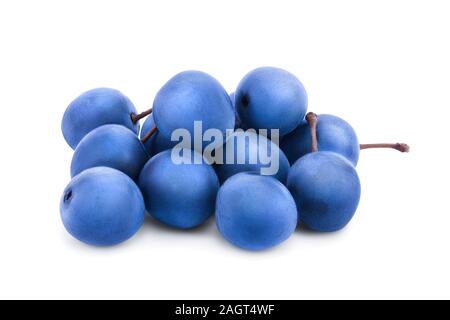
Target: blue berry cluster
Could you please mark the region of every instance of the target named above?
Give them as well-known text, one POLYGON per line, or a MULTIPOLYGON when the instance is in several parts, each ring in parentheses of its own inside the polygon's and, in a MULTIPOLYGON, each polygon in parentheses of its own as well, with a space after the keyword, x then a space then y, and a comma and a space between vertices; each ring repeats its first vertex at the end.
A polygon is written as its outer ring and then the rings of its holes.
POLYGON ((74 152, 70 170, 73 179, 64 190, 60 203, 61 218, 66 230, 75 238, 90 245, 107 246, 118 244, 132 237, 143 224, 146 212, 161 223, 174 228, 184 229, 195 228, 215 214, 218 230, 226 240, 243 249, 261 250, 276 246, 290 237, 300 222, 308 228, 318 232, 330 232, 340 230, 348 224, 357 209, 360 197, 360 182, 355 168, 359 157, 360 147, 355 131, 347 122, 336 116, 307 113, 308 98, 305 88, 293 74, 279 68, 263 67, 252 71, 243 78, 235 92, 229 95, 216 79, 205 73, 197 71, 185 71, 174 76, 157 93, 151 110, 139 114, 129 98, 117 90, 106 88, 93 89, 80 95, 67 108, 62 119, 62 131, 65 139, 74 152), (264 154, 276 159, 276 170, 265 175, 262 169, 270 165, 264 161, 264 154), (189 136, 185 144, 180 145, 173 135, 180 129, 189 136), (218 154, 231 161, 215 161, 218 154), (203 137, 199 142, 194 138, 199 134, 203 137), (141 129, 139 121, 146 117, 141 129), (207 137, 213 128, 215 135, 207 137), (273 132, 280 134, 276 140, 273 132), (270 134, 261 134, 261 129, 270 134), (244 143, 238 143, 240 137, 244 143))

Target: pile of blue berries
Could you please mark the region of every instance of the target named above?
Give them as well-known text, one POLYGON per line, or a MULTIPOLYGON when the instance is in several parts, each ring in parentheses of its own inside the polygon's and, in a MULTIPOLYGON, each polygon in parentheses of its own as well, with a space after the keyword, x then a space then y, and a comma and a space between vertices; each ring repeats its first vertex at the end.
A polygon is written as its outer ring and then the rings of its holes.
POLYGON ((295 76, 285 70, 265 66, 252 71, 243 78, 235 92, 229 95, 216 79, 203 72, 188 71, 177 74, 160 89, 155 98, 152 109, 139 114, 130 99, 119 91, 106 88, 94 89, 84 93, 74 100, 65 111, 62 122, 62 131, 65 139, 74 152, 71 167, 72 180, 64 190, 60 204, 61 217, 66 230, 78 240, 91 245, 106 246, 118 244, 132 237, 144 223, 145 211, 161 223, 174 228, 185 229, 198 227, 215 213, 217 228, 226 240, 243 249, 262 250, 279 244, 290 237, 299 223, 316 232, 330 232, 340 230, 348 224, 357 209, 360 197, 360 182, 355 168, 361 149, 386 147, 405 152, 410 148, 404 144, 382 144, 360 145, 354 130, 345 120, 332 115, 317 115, 307 111, 308 98, 303 85, 295 76), (277 160, 276 171, 264 173, 273 163, 267 163, 267 157, 277 160), (177 132, 188 134, 181 145, 177 139, 177 132), (140 120, 146 118, 141 129, 140 120), (200 143, 196 137, 202 135, 200 143))

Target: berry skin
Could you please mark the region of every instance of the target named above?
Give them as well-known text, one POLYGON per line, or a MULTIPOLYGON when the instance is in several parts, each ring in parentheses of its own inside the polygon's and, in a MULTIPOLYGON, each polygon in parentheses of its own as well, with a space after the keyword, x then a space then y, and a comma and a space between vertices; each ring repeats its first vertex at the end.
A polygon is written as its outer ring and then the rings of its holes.
MULTIPOLYGON (((166 141, 170 141, 172 133, 177 129, 187 129, 192 137, 194 137, 194 121, 201 121, 203 134, 208 129, 217 129, 225 136, 227 129, 233 130, 235 126, 235 117, 231 101, 229 95, 218 81, 211 76, 203 72, 197 71, 185 71, 176 75, 171 79, 160 89, 155 98, 153 105, 153 114, 158 132, 166 141)), ((209 142, 203 142, 202 149, 211 143, 209 142)))
POLYGON ((245 76, 238 85, 235 96, 236 109, 239 115, 240 120, 245 128, 262 129, 278 129, 281 136, 285 135, 295 129, 304 118, 307 110, 307 93, 301 82, 292 74, 282 69, 270 67, 263 67, 252 71, 245 76))
POLYGON ((97 88, 86 92, 78 97, 67 107, 62 120, 62 130, 64 138, 71 148, 75 149, 78 144, 84 136, 94 129, 106 124, 117 124, 125 126, 136 134, 139 132, 139 123, 134 123, 131 119, 131 114, 136 114, 136 110, 129 98, 117 90, 108 88, 97 88))
POLYGON ((330 232, 339 230, 345 227, 351 220, 358 206, 361 192, 360 181, 354 166, 345 158, 335 153, 321 151, 308 154, 297 160, 291 168, 288 178, 287 186, 297 204, 298 214, 299 221, 303 223, 309 228, 316 231, 325 232, 330 232))
POLYGON ((137 186, 128 176, 117 170, 105 167, 96 167, 84 171, 80 174, 74 177, 64 191, 60 204, 60 210, 62 221, 67 231, 78 240, 90 245, 101 246, 109 246, 118 244, 133 236, 143 224, 145 212, 144 200, 140 191, 137 186))
MULTIPOLYGON (((359 158, 360 148, 357 136, 353 128, 345 120, 333 115, 324 114, 318 116, 317 125, 317 135, 318 149, 321 151, 329 151, 337 153, 345 157, 356 166, 359 158)), ((299 126, 292 132, 284 137, 281 142, 280 146, 288 158, 291 164, 303 156, 311 152, 311 135, 309 126, 306 120, 303 120, 299 126)))
POLYGON ((244 129, 241 122, 239 118, 239 115, 236 109, 235 98, 235 92, 231 92, 233 93, 230 93, 230 97, 232 104, 235 115, 235 129, 240 128, 244 129))
POLYGON ((145 201, 147 210, 151 216, 162 223, 175 228, 184 229, 192 228, 200 225, 206 221, 214 212, 215 203, 217 192, 219 188, 219 182, 214 170, 210 165, 206 163, 201 154, 191 150, 175 148, 174 152, 182 152, 182 159, 186 161, 197 161, 201 163, 197 164, 193 163, 187 164, 175 164, 172 159, 172 150, 167 150, 160 153, 151 158, 144 167, 140 175, 138 184, 142 191, 145 201))
POLYGON ((216 221, 218 230, 226 240, 241 248, 249 250, 264 250, 277 245, 289 238, 296 228, 297 222, 297 212, 294 200, 284 185, 274 178, 267 176, 261 176, 256 173, 245 172, 235 175, 227 180, 220 189, 217 197, 216 212, 216 221))
POLYGON ((281 149, 269 139, 263 136, 257 134, 253 131, 245 131, 240 130, 236 131, 227 138, 226 143, 217 150, 221 150, 215 154, 223 153, 223 164, 217 164, 215 168, 221 183, 230 177, 238 173, 243 172, 256 171, 260 172, 261 168, 268 168, 272 164, 261 161, 261 157, 259 155, 260 148, 264 147, 268 150, 261 150, 270 158, 273 154, 273 160, 278 160, 278 171, 271 175, 284 184, 286 183, 288 173, 290 165, 288 160, 281 149), (234 157, 232 163, 226 163, 227 155, 227 148, 233 149, 234 157), (240 143, 237 141, 242 141, 244 138, 245 144, 244 148, 240 148, 240 143), (275 159, 275 154, 278 153, 278 159, 275 159), (245 161, 239 161, 239 159, 243 159, 245 161))
POLYGON ((114 168, 121 171, 129 176, 134 180, 138 178, 140 171, 147 161, 149 157, 144 147, 138 137, 130 130, 120 125, 111 124, 98 127, 92 131, 83 138, 76 148, 72 159, 71 168, 71 176, 73 177, 86 169, 94 167, 102 166, 114 168))
MULTIPOLYGON (((179 142, 175 141, 168 140, 162 136, 159 132, 155 132, 148 140, 143 143, 149 155, 153 156, 163 151, 170 149, 175 146, 179 142)), ((141 139, 145 137, 148 132, 153 128, 156 127, 152 114, 146 118, 142 127, 140 135, 141 139)))

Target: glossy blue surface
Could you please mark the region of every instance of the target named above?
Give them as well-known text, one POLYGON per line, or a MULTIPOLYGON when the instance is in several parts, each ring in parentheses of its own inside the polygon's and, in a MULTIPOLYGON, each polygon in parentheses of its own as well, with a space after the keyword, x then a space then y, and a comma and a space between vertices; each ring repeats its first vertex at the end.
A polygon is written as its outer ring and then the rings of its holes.
MULTIPOLYGON (((335 152, 345 157, 356 166, 359 158, 360 147, 357 136, 353 128, 344 120, 336 116, 324 114, 318 116, 317 129, 317 133, 318 147, 319 151, 330 151, 335 152)), ((292 164, 298 159, 306 154, 311 152, 311 136, 309 126, 306 120, 303 120, 301 124, 292 132, 284 137, 281 142, 280 147, 284 151, 290 162, 292 164)))
POLYGON ((69 105, 64 114, 62 121, 62 131, 65 139, 70 146, 74 149, 85 135, 97 127, 107 124, 119 124, 128 128, 137 134, 139 131, 139 124, 133 124, 131 120, 131 114, 136 113, 136 109, 128 97, 116 90, 108 88, 98 88, 86 92, 79 96, 69 105))
POLYGON ((109 124, 111 125, 105 125, 95 129, 86 135, 81 141, 76 148, 72 159, 71 168, 71 176, 74 176, 86 169, 99 166, 110 167, 121 171, 129 176, 134 180, 138 178, 141 170, 149 158, 147 152, 137 136, 130 130, 120 125, 109 124))
POLYGON ((285 185, 287 178, 290 165, 288 160, 284 154, 278 146, 268 139, 251 131, 246 131, 238 130, 228 137, 224 146, 218 149, 223 153, 223 164, 216 164, 215 167, 217 174, 221 182, 222 183, 230 177, 238 173, 251 171, 260 172, 260 169, 266 167, 270 167, 270 164, 262 163, 258 154, 261 147, 266 147, 269 158, 272 154, 272 150, 277 150, 279 155, 278 159, 279 163, 279 170, 273 176, 285 185), (227 156, 227 148, 233 149, 234 156, 232 165, 225 163, 227 156), (242 148, 238 140, 245 138, 245 144, 242 148), (240 157, 244 159, 243 163, 238 163, 238 158, 240 157), (250 161, 253 159, 257 159, 257 161, 250 161))
POLYGON ((78 240, 91 245, 102 246, 108 246, 120 243, 128 239, 138 231, 144 221, 145 209, 143 197, 136 184, 126 175, 117 170, 104 167, 97 167, 89 169, 74 177, 64 191, 60 204, 60 212, 63 224, 69 233, 78 240))
POLYGON ((282 69, 270 67, 263 67, 252 71, 245 76, 238 85, 235 98, 237 110, 241 121, 245 127, 257 129, 280 129, 280 135, 284 135, 294 130, 305 116, 307 109, 307 94, 301 82, 292 74, 282 69))
MULTIPOLYGON (((147 211, 157 220, 169 226, 182 229, 192 228, 200 225, 208 219, 214 212, 216 196, 219 188, 219 181, 212 167, 204 162, 200 164, 175 164, 171 158, 171 150, 166 150, 156 155, 149 160, 141 172, 138 184, 142 191, 145 200, 147 211)), ((192 159, 193 156, 203 162, 202 154, 185 149, 183 149, 185 159, 192 159)))
MULTIPOLYGON (((229 95, 217 80, 204 72, 196 71, 186 71, 178 74, 171 79, 160 89, 155 98, 153 106, 153 116, 159 132, 166 140, 170 140, 172 132, 177 129, 182 128, 187 129, 190 133, 194 138, 194 121, 202 121, 202 131, 212 128, 220 130, 225 138, 226 129, 234 129, 235 125, 235 117, 229 95)), ((203 148, 211 142, 203 142, 203 148)))
POLYGON ((296 202, 298 210, 299 220, 312 230, 324 232, 330 232, 339 230, 346 226, 352 218, 358 206, 361 191, 360 182, 356 171, 353 165, 345 158, 335 153, 329 152, 314 152, 306 155, 295 162, 289 173, 287 186, 296 202))
POLYGON ((263 250, 279 244, 289 238, 296 228, 297 222, 297 214, 296 205, 288 190, 277 180, 271 177, 259 175, 255 173, 240 173, 228 179, 220 189, 217 197, 216 212, 216 221, 218 229, 225 239, 241 248, 249 250, 263 250))
MULTIPOLYGON (((179 142, 173 142, 164 138, 157 130, 144 144, 144 145, 149 155, 152 156, 165 150, 167 150, 175 146, 179 142)), ((153 128, 156 126, 152 114, 150 114, 146 119, 142 127, 140 135, 141 139, 153 128)))

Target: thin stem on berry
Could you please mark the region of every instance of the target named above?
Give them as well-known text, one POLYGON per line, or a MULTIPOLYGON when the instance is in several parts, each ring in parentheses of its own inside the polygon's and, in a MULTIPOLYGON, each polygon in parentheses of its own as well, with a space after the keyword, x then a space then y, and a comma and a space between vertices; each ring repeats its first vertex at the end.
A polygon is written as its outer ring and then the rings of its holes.
POLYGON ((315 113, 311 112, 310 112, 306 115, 306 119, 309 125, 311 134, 311 147, 312 152, 317 152, 318 150, 317 130, 317 125, 318 117, 315 113))
POLYGON ((152 113, 152 109, 150 109, 138 114, 134 114, 133 112, 130 116, 133 123, 134 124, 135 124, 141 119, 151 114, 152 113))
POLYGON ((360 149, 362 150, 366 149, 379 148, 388 148, 397 150, 401 152, 409 152, 410 148, 407 144, 403 143, 377 143, 375 144, 360 144, 360 149))
POLYGON ((141 140, 142 143, 144 143, 157 131, 157 127, 153 127, 141 140))

